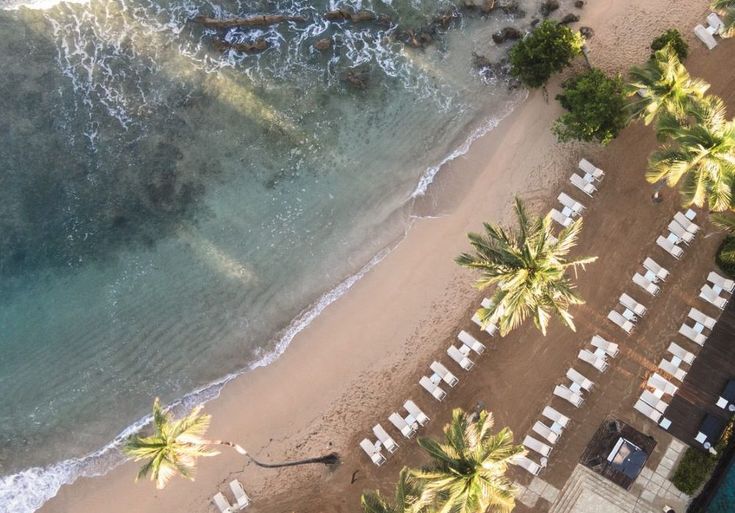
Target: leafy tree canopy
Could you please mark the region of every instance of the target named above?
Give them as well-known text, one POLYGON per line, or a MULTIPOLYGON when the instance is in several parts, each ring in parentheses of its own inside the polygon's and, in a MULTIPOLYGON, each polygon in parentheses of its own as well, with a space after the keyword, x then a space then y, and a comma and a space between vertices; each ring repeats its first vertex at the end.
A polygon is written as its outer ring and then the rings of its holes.
POLYGON ((651 58, 655 58, 655 52, 664 49, 668 44, 677 56, 682 63, 688 56, 688 44, 686 43, 677 29, 669 29, 660 36, 654 39, 651 44, 652 53, 651 58))

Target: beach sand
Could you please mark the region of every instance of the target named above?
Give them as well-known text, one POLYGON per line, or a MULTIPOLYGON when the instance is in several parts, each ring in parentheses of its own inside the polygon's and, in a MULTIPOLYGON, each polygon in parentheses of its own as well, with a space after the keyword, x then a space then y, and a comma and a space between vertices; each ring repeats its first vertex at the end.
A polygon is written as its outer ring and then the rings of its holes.
MULTIPOLYGON (((652 129, 635 123, 607 148, 580 144, 557 144, 549 129, 561 109, 553 99, 562 77, 549 86, 549 103, 537 90, 491 133, 476 142, 467 155, 444 168, 429 196, 415 205, 418 213, 434 215, 416 220, 403 241, 378 265, 294 339, 285 354, 273 364, 232 381, 205 410, 213 415, 210 436, 240 443, 262 461, 279 461, 339 452, 343 463, 335 469, 314 466, 277 471, 257 468, 233 452, 200 461, 195 483, 176 478, 164 491, 157 491, 151 482, 132 483, 138 466, 128 463, 99 478, 86 478, 66 487, 40 510, 45 513, 214 511, 209 498, 219 490, 230 496, 226 482, 238 477, 254 501, 248 511, 290 512, 359 511, 359 494, 367 488, 389 492, 402 465, 418 466, 425 461, 413 441, 401 439, 386 418, 410 397, 433 418, 423 434, 438 435, 454 407, 472 408, 479 403, 494 413, 497 427, 509 425, 521 441, 581 348, 594 332, 621 344, 621 361, 602 377, 590 367, 584 370, 600 386, 581 410, 557 406, 575 421, 552 457, 544 478, 561 488, 590 437, 606 414, 613 412, 651 433, 657 428, 632 414, 632 404, 644 378, 656 365, 687 308, 713 264, 712 256, 722 238, 701 212, 697 219, 704 232, 678 263, 653 244, 678 206, 678 195, 666 188, 662 204, 651 203, 652 186, 643 179, 647 156, 657 145, 652 129), (473 276, 453 263, 453 258, 468 247, 466 232, 480 230, 482 221, 509 222, 513 196, 518 193, 537 212, 546 212, 562 189, 586 205, 585 227, 576 255, 600 255, 600 259, 580 275, 579 290, 588 303, 573 310, 579 329, 574 335, 554 321, 545 339, 529 324, 503 339, 482 336, 468 319, 482 296, 471 287, 473 276), (663 296, 652 301, 628 281, 646 255, 652 256, 677 276, 663 296), (651 312, 634 336, 626 337, 604 318, 625 290, 645 304, 651 312), (443 353, 460 329, 467 329, 491 347, 470 374, 458 369, 443 353), (428 396, 416 383, 433 359, 442 359, 462 380, 441 405, 428 396), (373 466, 357 445, 378 421, 392 433, 402 448, 381 469, 373 466), (594 200, 572 189, 566 180, 583 155, 608 173, 594 200)), ((690 0, 589 0, 582 11, 580 25, 591 26, 596 33, 589 43, 591 62, 609 72, 620 72, 647 59, 649 42, 666 28, 679 27, 693 49, 686 65, 693 74, 713 83, 712 92, 722 95, 735 113, 735 44, 728 40, 709 53, 691 35, 691 27, 705 17, 707 2, 690 0)), ((528 476, 513 469, 513 477, 527 483, 528 476)))

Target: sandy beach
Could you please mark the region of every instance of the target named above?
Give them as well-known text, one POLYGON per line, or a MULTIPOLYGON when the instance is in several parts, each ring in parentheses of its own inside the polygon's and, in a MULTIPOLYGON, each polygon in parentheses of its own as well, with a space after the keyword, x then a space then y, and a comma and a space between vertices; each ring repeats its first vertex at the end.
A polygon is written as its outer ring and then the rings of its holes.
MULTIPOLYGON (((557 77, 549 87, 549 103, 537 90, 492 132, 475 142, 468 154, 441 171, 428 197, 419 200, 415 210, 420 215, 397 248, 302 332, 278 361, 234 380, 205 410, 213 415, 210 436, 240 443, 262 461, 283 461, 338 451, 343 461, 335 470, 315 466, 277 471, 257 468, 233 452, 200 461, 195 483, 176 478, 164 491, 157 491, 151 482, 132 482, 138 467, 130 462, 99 478, 82 479, 66 487, 40 510, 45 513, 214 511, 209 498, 234 478, 239 478, 254 501, 249 511, 277 512, 358 511, 361 491, 376 488, 389 491, 401 467, 424 462, 414 441, 398 440, 402 448, 381 468, 374 467, 357 446, 378 421, 388 427, 387 416, 410 397, 433 419, 423 434, 437 435, 454 407, 472 408, 479 402, 495 414, 497 427, 508 425, 521 440, 582 344, 595 332, 620 342, 629 361, 599 381, 600 392, 574 417, 577 428, 552 459, 544 477, 559 488, 568 477, 588 439, 609 411, 631 419, 642 430, 655 430, 634 417, 631 404, 645 374, 655 367, 666 340, 658 334, 676 330, 676 321, 709 269, 721 235, 699 214, 704 233, 680 263, 664 256, 653 243, 678 206, 678 195, 667 189, 660 205, 649 201, 653 189, 643 178, 647 157, 657 144, 652 129, 636 122, 608 147, 557 143, 549 128, 562 110, 553 98, 563 77, 557 77), (466 232, 479 230, 483 221, 508 222, 512 198, 518 194, 537 212, 546 212, 562 189, 588 206, 582 239, 574 254, 601 256, 579 279, 579 291, 588 303, 573 310, 579 333, 570 333, 554 321, 546 339, 529 324, 503 339, 480 338, 491 348, 469 375, 456 368, 461 382, 440 405, 417 386, 432 359, 440 359, 460 328, 482 337, 469 318, 482 296, 471 287, 473 275, 455 265, 453 258, 468 247, 466 232), (647 305, 655 312, 634 338, 626 339, 604 318, 647 253, 666 263, 680 277, 670 292, 647 305), (607 171, 599 194, 592 200, 571 189, 566 180, 582 155, 607 171)), ((735 111, 735 43, 726 40, 710 53, 691 34, 692 26, 707 13, 707 2, 696 0, 590 0, 580 12, 579 26, 592 26, 595 36, 588 42, 591 63, 609 72, 622 72, 648 58, 650 41, 667 28, 677 27, 692 47, 686 68, 712 84, 711 92, 722 96, 735 111)), ((580 57, 574 67, 581 70, 585 63, 580 57)), ((528 477, 512 471, 520 482, 528 477)))

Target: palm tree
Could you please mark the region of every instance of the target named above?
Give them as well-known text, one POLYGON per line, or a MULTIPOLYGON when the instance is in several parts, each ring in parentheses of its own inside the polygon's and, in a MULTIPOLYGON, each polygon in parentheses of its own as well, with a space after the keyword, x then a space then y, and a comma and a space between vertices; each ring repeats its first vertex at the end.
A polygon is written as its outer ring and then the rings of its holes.
POLYGON ((654 57, 647 62, 643 67, 633 67, 630 71, 631 81, 628 85, 628 95, 637 99, 629 105, 634 117, 642 118, 647 126, 664 112, 672 115, 678 119, 683 119, 690 103, 695 99, 701 99, 709 88, 709 84, 699 79, 691 79, 688 72, 671 46, 667 45, 662 49, 655 52, 654 57))
POLYGON ((517 232, 486 223, 484 225, 485 235, 473 233, 468 234, 474 253, 463 253, 456 260, 459 265, 481 271, 481 276, 475 283, 475 287, 481 290, 492 284, 497 284, 491 307, 478 309, 478 314, 483 324, 497 323, 502 336, 520 325, 528 316, 532 316, 537 327, 545 335, 551 314, 555 313, 570 329, 575 330, 572 316, 568 310, 570 305, 585 303, 574 291, 574 286, 566 276, 566 270, 594 262, 597 257, 589 257, 568 261, 566 257, 575 244, 582 227, 581 218, 562 230, 557 239, 553 236, 550 217, 530 219, 520 199, 516 198, 515 209, 519 227, 517 232))
POLYGON ((392 505, 378 492, 366 492, 362 494, 361 499, 362 508, 365 513, 415 513, 419 511, 420 507, 417 502, 420 494, 409 475, 410 470, 404 466, 399 475, 399 479, 396 485, 394 504, 392 505))
POLYGON ((691 104, 687 110, 687 119, 692 121, 682 124, 671 116, 662 116, 658 128, 659 134, 671 138, 672 143, 653 153, 649 160, 649 170, 646 175, 647 180, 652 183, 664 180, 672 188, 682 181, 681 190, 684 206, 696 205, 701 207, 706 203, 710 211, 724 211, 732 206, 731 190, 735 176, 735 122, 725 119, 726 108, 722 100, 714 96, 708 96, 702 100, 691 104))
POLYGON ((724 26, 720 33, 721 36, 726 38, 735 36, 735 0, 713 0, 711 7, 713 10, 718 11, 721 16, 724 26))
POLYGON ((150 474, 159 489, 164 488, 170 479, 177 474, 192 480, 198 457, 210 457, 219 454, 212 446, 226 446, 249 458, 258 466, 270 468, 316 463, 333 464, 338 463, 338 456, 335 452, 322 457, 278 464, 267 464, 256 461, 242 446, 226 441, 205 439, 204 436, 210 424, 211 416, 201 414, 202 405, 195 408, 180 420, 174 420, 161 406, 157 397, 153 405, 153 432, 150 436, 132 435, 121 450, 135 461, 145 460, 135 480, 150 474))
POLYGON ((475 415, 469 415, 460 409, 453 409, 451 422, 444 427, 445 443, 440 443, 428 438, 419 438, 418 443, 433 458, 433 465, 427 469, 411 470, 411 474, 416 480, 421 490, 421 495, 418 505, 428 507, 430 511, 437 513, 472 513, 489 511, 510 512, 515 506, 514 497, 517 491, 513 483, 504 475, 512 458, 525 453, 524 447, 513 444, 513 434, 507 427, 492 435, 493 416, 484 410, 475 415))

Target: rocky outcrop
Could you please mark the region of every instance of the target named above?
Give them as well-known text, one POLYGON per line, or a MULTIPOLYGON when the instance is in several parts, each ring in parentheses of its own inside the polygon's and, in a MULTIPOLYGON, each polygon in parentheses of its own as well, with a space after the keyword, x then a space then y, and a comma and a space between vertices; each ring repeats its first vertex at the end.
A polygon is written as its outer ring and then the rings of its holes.
POLYGON ((313 43, 314 48, 320 51, 325 51, 330 49, 332 45, 332 42, 330 38, 320 38, 313 43))
POLYGON ((523 35, 521 31, 513 27, 506 27, 492 35, 493 41, 497 44, 501 44, 506 41, 511 40, 515 40, 520 39, 523 35))
POLYGON ((301 16, 279 15, 266 15, 240 18, 218 19, 199 15, 193 18, 192 22, 211 28, 217 28, 252 27, 264 27, 280 23, 285 21, 300 22, 307 22, 306 18, 301 16))
POLYGON ((220 40, 216 40, 214 43, 215 48, 221 51, 232 49, 236 51, 250 54, 259 53, 267 49, 271 45, 263 38, 258 38, 252 42, 240 43, 233 43, 220 40))
POLYGON ((364 90, 367 88, 369 81, 369 71, 362 69, 353 69, 355 70, 350 70, 344 73, 341 78, 342 80, 349 88, 357 90, 364 90))
POLYGON ((580 20, 580 18, 577 14, 569 13, 562 18, 559 23, 563 25, 564 25, 576 22, 580 20))
POLYGON ((542 16, 547 17, 555 10, 559 9, 560 5, 558 0, 545 0, 541 5, 539 10, 542 16))
POLYGON ((357 24, 358 23, 362 23, 377 22, 378 24, 387 26, 391 24, 390 16, 384 15, 377 16, 374 12, 366 10, 361 10, 354 12, 349 9, 344 8, 340 8, 335 10, 325 12, 323 15, 324 19, 334 22, 347 21, 357 24))
POLYGON ((592 28, 585 26, 581 26, 579 30, 580 34, 586 39, 588 40, 592 38, 594 36, 594 32, 592 28))
POLYGON ((583 8, 585 3, 584 0, 577 0, 574 2, 574 6, 579 9, 583 8))

